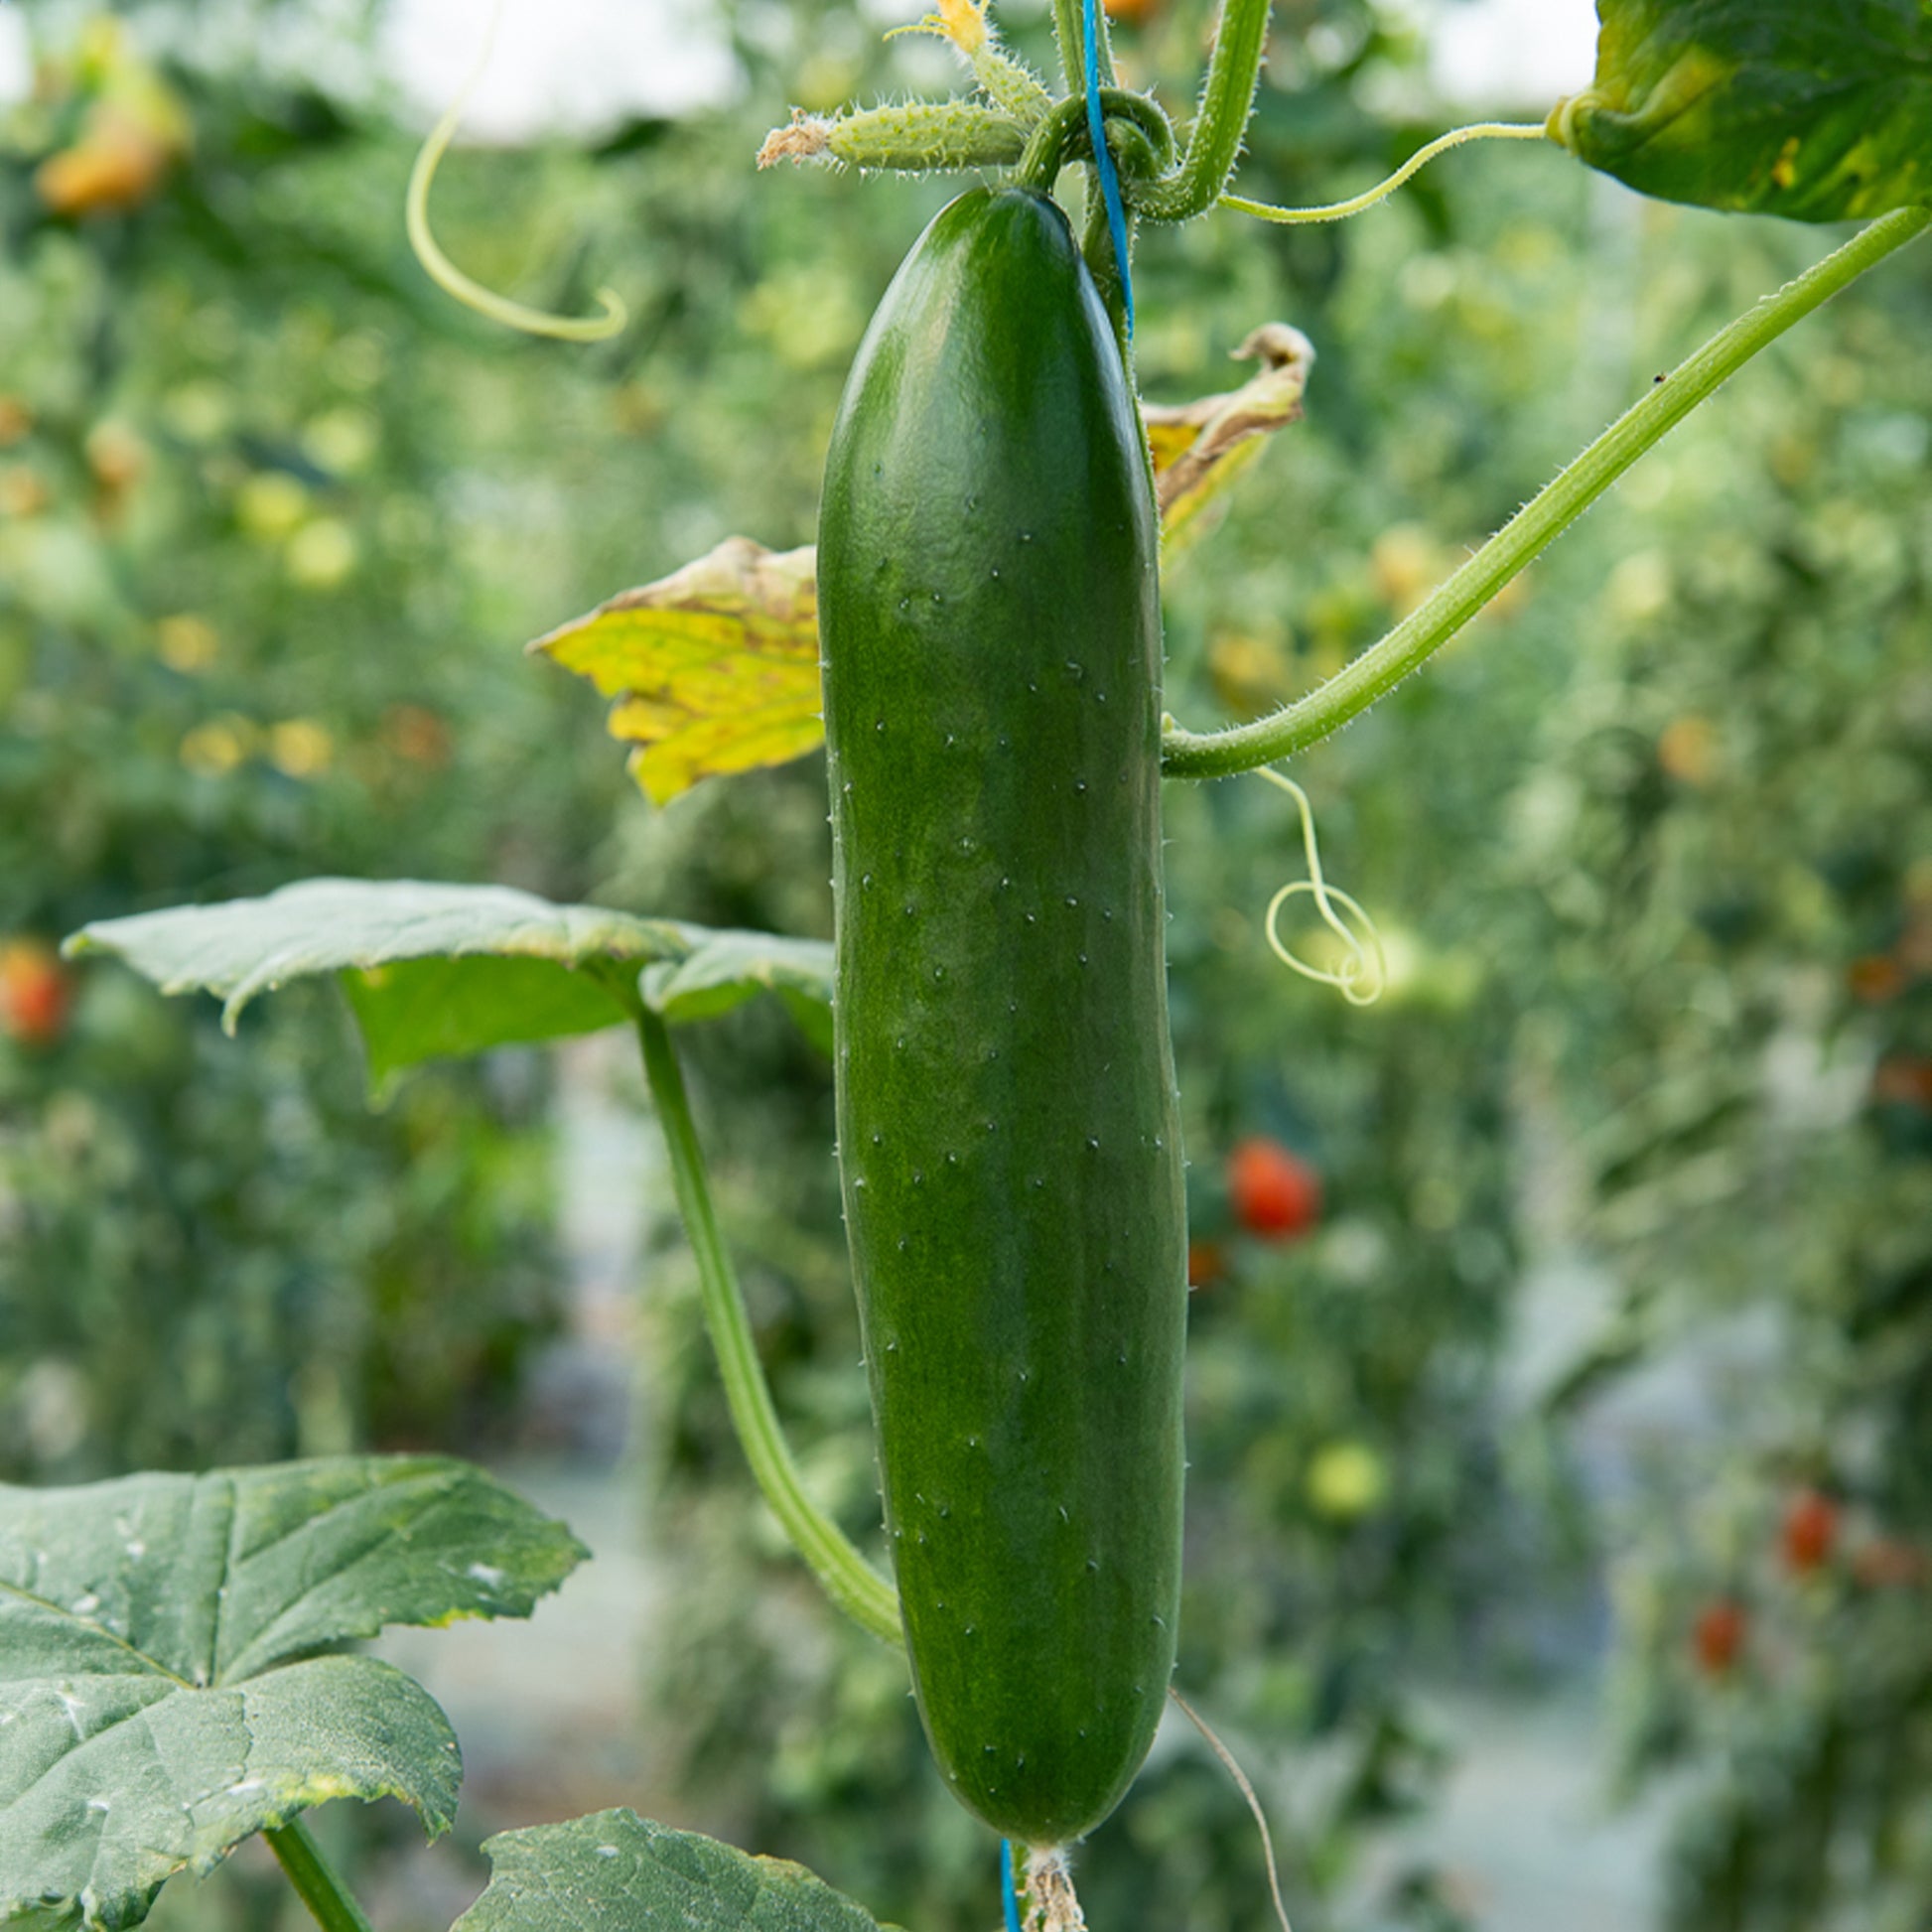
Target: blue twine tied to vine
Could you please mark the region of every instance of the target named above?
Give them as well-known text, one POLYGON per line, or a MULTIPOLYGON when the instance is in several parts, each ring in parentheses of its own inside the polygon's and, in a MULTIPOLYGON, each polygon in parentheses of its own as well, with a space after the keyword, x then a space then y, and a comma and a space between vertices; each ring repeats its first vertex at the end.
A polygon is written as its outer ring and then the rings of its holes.
POLYGON ((1012 1842, 1003 1838, 1001 1845, 1001 1868, 1003 1901, 1005 1921, 1005 1932, 1021 1932, 1021 1921, 1018 1903, 1012 1842))
POLYGON ((1131 281, 1127 224, 1116 165, 1105 138, 1104 118, 1100 97, 1098 0, 1083 0, 1084 58, 1087 118, 1096 171, 1104 203, 1121 285, 1127 335, 1131 341, 1134 330, 1134 305, 1131 281))

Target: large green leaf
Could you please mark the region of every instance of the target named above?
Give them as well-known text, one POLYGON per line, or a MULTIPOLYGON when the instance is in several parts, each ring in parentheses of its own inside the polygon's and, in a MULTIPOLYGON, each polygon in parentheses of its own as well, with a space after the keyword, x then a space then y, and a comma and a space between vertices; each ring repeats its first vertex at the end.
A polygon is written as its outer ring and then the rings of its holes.
POLYGON ((601 979, 542 959, 474 956, 412 960, 340 974, 340 982, 363 1039, 370 1087, 377 1096, 385 1095, 400 1072, 429 1059, 466 1057, 497 1046, 538 1042, 604 1030, 627 1017, 613 987, 601 979))
POLYGON ((380 1091, 398 1071, 425 1060, 589 1032, 625 1021, 629 974, 648 967, 642 996, 674 1023, 703 1018, 770 989, 779 992, 813 1037, 823 1041, 831 976, 830 949, 824 943, 637 917, 598 906, 562 906, 525 893, 500 887, 323 879, 290 886, 262 898, 177 908, 92 923, 68 941, 69 953, 115 955, 169 993, 203 989, 224 999, 223 1023, 230 1031, 253 998, 302 977, 339 974, 368 1049, 371 1083, 380 1091))
POLYGON ((223 1024, 230 1032, 251 1000, 301 977, 348 969, 369 971, 415 960, 514 959, 565 972, 601 960, 680 958, 691 946, 684 930, 667 921, 649 921, 600 907, 563 906, 509 888, 401 881, 315 879, 286 887, 264 897, 174 908, 89 924, 68 942, 70 954, 112 953, 170 994, 203 989, 224 999, 223 1024))
POLYGON ((433 1835, 451 1823, 461 1770, 456 1741, 435 1702, 406 1675, 367 1656, 316 1654, 393 1623, 435 1625, 464 1616, 525 1615, 586 1554, 570 1533, 468 1465, 435 1457, 351 1457, 198 1475, 142 1475, 65 1490, 0 1489, 0 1924, 116 1928, 140 1923, 162 1882, 181 1868, 207 1869, 248 1836, 329 1798, 396 1796, 415 1808, 433 1835))
POLYGON ((494 1872, 485 1893, 458 1920, 453 1932, 658 1932, 669 1926, 684 1932, 880 1932, 877 1922, 859 1906, 795 1863, 748 1855, 695 1833, 675 1831, 625 1810, 611 1810, 560 1824, 502 1833, 484 1842, 494 1872))
POLYGON ((1651 196, 1725 209, 1759 211, 1809 220, 1861 218, 1932 200, 1932 5, 1926 0, 1598 0, 1600 30, 1593 85, 1557 105, 1549 131, 1587 163, 1651 196))
POLYGON ((682 958, 646 966, 641 983, 646 1001, 672 1025, 722 1014, 766 989, 800 999, 824 1013, 831 999, 831 949, 822 942, 742 931, 714 931, 682 958))

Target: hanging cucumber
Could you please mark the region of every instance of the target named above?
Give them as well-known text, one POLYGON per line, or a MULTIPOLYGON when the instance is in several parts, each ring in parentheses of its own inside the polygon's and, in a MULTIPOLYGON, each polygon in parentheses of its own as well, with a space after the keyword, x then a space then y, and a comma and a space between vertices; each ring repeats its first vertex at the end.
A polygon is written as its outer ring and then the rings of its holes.
POLYGON ((937 215, 892 283, 860 350, 831 440, 817 571, 835 854, 838 1123, 847 1220, 866 1339, 888 1526, 920 1707, 934 1752, 958 1797, 1005 1836, 1041 1848, 1084 1834, 1111 1811, 1146 1755, 1173 1671, 1180 1554, 1185 1217, 1165 981, 1159 804, 1161 644, 1154 496, 1139 421, 1108 318, 1062 213, 1040 193, 971 190, 937 215))

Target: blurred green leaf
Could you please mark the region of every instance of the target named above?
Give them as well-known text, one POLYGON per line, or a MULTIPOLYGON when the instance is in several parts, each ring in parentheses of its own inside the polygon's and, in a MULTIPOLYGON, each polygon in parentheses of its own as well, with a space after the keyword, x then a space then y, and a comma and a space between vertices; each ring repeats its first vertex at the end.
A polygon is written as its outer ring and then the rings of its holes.
POLYGON ((878 1932, 877 1922, 860 1907, 797 1863, 750 1856, 696 1833, 674 1831, 627 1810, 610 1810, 560 1824, 498 1834, 484 1843, 494 1867, 490 1884, 479 1901, 457 1921, 456 1932, 637 1932, 672 1924, 692 1932, 878 1932))
POLYGON ((118 957, 170 994, 204 989, 224 999, 223 1025, 230 1033, 252 999, 302 977, 352 968, 370 971, 406 961, 485 955, 539 961, 568 970, 596 959, 649 959, 681 956, 690 943, 675 926, 594 906, 563 906, 508 888, 416 882, 319 879, 288 886, 262 898, 174 908, 89 924, 67 943, 70 956, 105 953, 118 957))
POLYGON ((430 1059, 466 1057, 501 1045, 531 1043, 601 1031, 624 1020, 623 1009, 607 984, 546 960, 474 955, 403 961, 341 975, 341 983, 365 1044, 370 1090, 385 1097, 398 1073, 430 1059))
POLYGON ((646 966, 642 982, 646 1002, 673 1025, 724 1013, 764 990, 781 992, 795 1013, 799 1003, 829 1019, 832 964, 830 947, 823 942, 747 932, 726 931, 707 934, 682 960, 646 966))
POLYGON ((1771 213, 1812 221, 1863 218, 1932 198, 1932 9, 1916 0, 1599 0, 1600 31, 1593 86, 1559 103, 1550 119, 1550 133, 1585 161, 1647 195, 1719 208, 1771 213))
POLYGON ((181 1868, 208 1869, 244 1839, 330 1798, 396 1796, 416 1809, 433 1836, 452 1823, 461 1768, 456 1741, 435 1702, 406 1675, 369 1657, 313 1654, 392 1624, 437 1625, 465 1616, 526 1615, 587 1554, 571 1535, 479 1471, 449 1459, 355 1457, 187 1476, 149 1474, 65 1490, 0 1489, 0 1923, 25 1915, 37 1926, 124 1927, 140 1922, 160 1885, 181 1868))
POLYGON ((469 1055, 499 1045, 534 1042, 621 1024, 628 1017, 621 978, 598 964, 646 963, 642 996, 671 1023, 710 1018, 765 991, 775 991, 822 1045, 827 1028, 803 1016, 830 1008, 832 955, 825 942, 644 919, 595 906, 563 906, 508 888, 403 882, 318 880, 292 885, 262 898, 178 908, 93 923, 68 941, 69 955, 112 954, 170 994, 203 989, 222 997, 228 1031, 255 996, 303 977, 338 972, 368 1047, 370 1084, 380 1094, 400 1071, 430 1058, 469 1055))

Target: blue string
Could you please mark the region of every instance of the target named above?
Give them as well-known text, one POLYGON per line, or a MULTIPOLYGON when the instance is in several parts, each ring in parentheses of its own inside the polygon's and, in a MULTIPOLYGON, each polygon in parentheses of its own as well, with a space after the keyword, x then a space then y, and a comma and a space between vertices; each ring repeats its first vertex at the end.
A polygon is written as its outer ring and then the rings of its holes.
POLYGON ((1003 1839, 1001 1845, 1001 1871, 1006 1932, 1021 1932, 1021 1922, 1017 1897, 1013 1849, 1010 1840, 1003 1839))
POLYGON ((1097 8, 1099 0, 1083 0, 1084 54, 1087 117, 1096 170, 1105 207, 1121 285, 1127 333, 1131 341, 1134 329, 1134 306, 1129 265, 1129 248, 1126 218, 1116 166, 1105 138, 1103 112, 1099 94, 1100 87, 1097 8))

